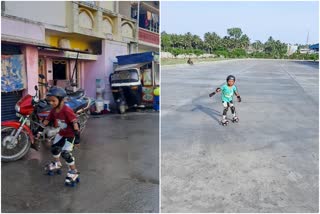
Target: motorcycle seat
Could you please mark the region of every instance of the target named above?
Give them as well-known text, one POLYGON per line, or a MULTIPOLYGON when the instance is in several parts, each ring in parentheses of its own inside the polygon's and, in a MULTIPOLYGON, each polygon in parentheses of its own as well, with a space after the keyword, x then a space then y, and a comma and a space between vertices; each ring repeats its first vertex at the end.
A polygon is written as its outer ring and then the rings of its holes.
POLYGON ((89 101, 84 102, 80 102, 74 99, 70 99, 67 101, 67 105, 76 113, 79 110, 87 106, 88 102, 89 101))
POLYGON ((81 89, 77 90, 76 92, 74 92, 70 90, 66 90, 67 95, 70 97, 77 99, 83 96, 84 96, 85 92, 83 89, 81 89))
POLYGON ((45 100, 40 100, 40 101, 37 107, 37 110, 39 113, 44 112, 50 111, 52 108, 50 104, 45 100))
POLYGON ((83 103, 83 104, 76 107, 74 111, 76 112, 81 109, 86 107, 87 105, 87 103, 83 103))

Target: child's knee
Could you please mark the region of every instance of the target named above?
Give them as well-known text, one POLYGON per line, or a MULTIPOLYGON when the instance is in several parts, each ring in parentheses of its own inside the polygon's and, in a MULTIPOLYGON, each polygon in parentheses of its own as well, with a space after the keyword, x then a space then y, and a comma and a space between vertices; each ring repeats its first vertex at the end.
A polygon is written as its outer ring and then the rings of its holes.
POLYGON ((223 111, 223 115, 226 115, 228 110, 228 107, 225 107, 223 111))
POLYGON ((228 108, 228 103, 226 102, 224 102, 222 103, 224 108, 228 108))
POLYGON ((55 146, 54 145, 51 149, 51 152, 53 156, 58 157, 60 156, 61 151, 61 147, 55 146))
POLYGON ((63 151, 62 151, 61 155, 63 159, 67 162, 68 165, 70 165, 74 164, 74 158, 70 152, 65 150, 63 151))

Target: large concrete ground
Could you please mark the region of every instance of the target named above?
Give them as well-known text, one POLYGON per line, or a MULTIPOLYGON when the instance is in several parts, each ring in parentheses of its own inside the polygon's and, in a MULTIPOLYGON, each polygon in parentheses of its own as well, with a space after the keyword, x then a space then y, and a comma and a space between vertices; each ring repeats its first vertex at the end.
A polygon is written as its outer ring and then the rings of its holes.
POLYGON ((45 152, 39 153, 32 150, 24 159, 9 163, 2 163, 2 175, 1 198, 2 212, 94 212, 98 213, 117 212, 159 212, 159 113, 129 113, 125 115, 108 115, 97 118, 91 118, 81 138, 81 148, 74 151, 80 175, 81 180, 78 186, 74 188, 64 186, 64 180, 66 173, 65 167, 62 175, 50 176, 44 175, 43 166, 50 156, 45 152))
POLYGON ((319 156, 318 152, 319 138, 318 104, 319 100, 318 87, 319 78, 318 63, 268 60, 236 60, 221 62, 201 64, 192 66, 182 65, 162 67, 161 128, 161 150, 162 154, 161 163, 161 206, 162 212, 318 212, 319 192, 318 172, 319 156), (222 105, 219 94, 210 99, 207 95, 224 82, 228 74, 234 74, 237 78, 236 84, 242 97, 242 103, 235 103, 240 120, 238 124, 229 123, 227 127, 220 126, 218 122, 221 118, 222 105))

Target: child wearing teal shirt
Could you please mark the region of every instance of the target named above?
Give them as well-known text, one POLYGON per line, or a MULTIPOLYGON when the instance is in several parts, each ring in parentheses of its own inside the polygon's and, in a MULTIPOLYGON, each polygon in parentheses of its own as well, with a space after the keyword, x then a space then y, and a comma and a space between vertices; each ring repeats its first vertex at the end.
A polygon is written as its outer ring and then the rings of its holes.
POLYGON ((238 122, 240 120, 239 119, 236 115, 235 106, 234 108, 233 100, 233 96, 236 95, 238 99, 239 102, 241 102, 241 98, 236 86, 234 85, 235 81, 235 77, 233 75, 229 75, 226 80, 228 84, 224 84, 221 88, 217 88, 216 91, 208 95, 211 97, 216 94, 216 93, 221 92, 221 98, 224 110, 223 109, 223 113, 221 123, 224 126, 228 124, 228 120, 226 120, 226 117, 229 106, 230 107, 233 117, 232 121, 234 122, 238 122))

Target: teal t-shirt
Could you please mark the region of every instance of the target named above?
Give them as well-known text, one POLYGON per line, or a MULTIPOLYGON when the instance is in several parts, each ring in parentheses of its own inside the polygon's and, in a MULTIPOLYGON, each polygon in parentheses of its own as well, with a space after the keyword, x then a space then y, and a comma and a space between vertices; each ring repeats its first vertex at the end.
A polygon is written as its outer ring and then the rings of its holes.
POLYGON ((237 89, 235 85, 234 85, 231 87, 230 87, 226 84, 221 87, 221 97, 222 101, 227 102, 229 102, 233 100, 234 93, 238 90, 237 89))

